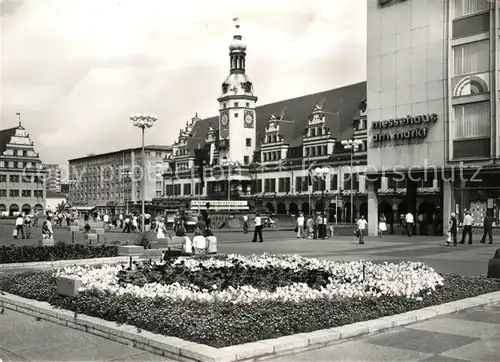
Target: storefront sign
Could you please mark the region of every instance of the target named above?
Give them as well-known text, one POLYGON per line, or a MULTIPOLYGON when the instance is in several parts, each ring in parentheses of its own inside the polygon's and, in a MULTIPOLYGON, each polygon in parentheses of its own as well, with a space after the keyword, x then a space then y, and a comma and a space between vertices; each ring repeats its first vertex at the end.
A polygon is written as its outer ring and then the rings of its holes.
POLYGON ((433 114, 413 116, 408 115, 407 117, 391 119, 390 120, 378 121, 372 123, 372 130, 382 130, 380 133, 373 134, 371 138, 372 142, 384 142, 394 140, 403 140, 421 138, 427 137, 428 131, 427 125, 436 123, 438 119, 438 115, 434 113, 433 114), (405 127, 407 126, 419 126, 421 127, 412 127, 408 129, 400 130, 393 132, 388 132, 383 130, 388 130, 397 127, 405 127), (424 127, 420 126, 424 125, 424 127))
POLYGON ((192 200, 191 203, 191 207, 192 207, 196 208, 201 207, 205 208, 207 203, 211 204, 210 205, 210 208, 221 208, 225 207, 226 208, 230 207, 231 208, 245 207, 249 206, 247 201, 237 200, 232 201, 226 200, 192 200))

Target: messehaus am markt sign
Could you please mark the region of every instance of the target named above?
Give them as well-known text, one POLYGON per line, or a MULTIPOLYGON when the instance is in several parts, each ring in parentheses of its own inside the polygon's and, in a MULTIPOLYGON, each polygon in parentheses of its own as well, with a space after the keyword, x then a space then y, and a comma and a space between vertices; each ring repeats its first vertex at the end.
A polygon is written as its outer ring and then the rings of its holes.
POLYGON ((412 116, 409 115, 405 117, 373 122, 371 127, 372 129, 371 141, 375 143, 382 143, 392 141, 419 139, 423 139, 427 137, 430 126, 438 121, 438 116, 435 112, 431 114, 412 116))

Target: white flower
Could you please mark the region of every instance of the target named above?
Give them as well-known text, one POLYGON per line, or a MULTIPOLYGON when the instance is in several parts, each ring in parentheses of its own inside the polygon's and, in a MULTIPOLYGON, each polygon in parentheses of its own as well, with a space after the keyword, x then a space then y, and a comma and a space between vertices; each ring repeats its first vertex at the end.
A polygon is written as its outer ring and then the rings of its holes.
POLYGON ((297 302, 320 298, 353 298, 372 297, 379 298, 383 296, 405 297, 409 299, 422 300, 421 295, 429 295, 439 286, 443 286, 444 280, 433 269, 420 262, 405 262, 397 264, 384 263, 376 264, 364 261, 338 262, 307 258, 297 255, 278 256, 269 254, 251 256, 229 255, 221 259, 210 258, 201 261, 188 258, 178 258, 173 264, 184 263, 185 267, 193 271, 200 270, 200 266, 207 268, 232 268, 236 261, 245 267, 264 268, 268 267, 289 268, 295 271, 304 270, 323 270, 333 275, 326 286, 316 290, 303 283, 295 283, 278 288, 274 291, 259 290, 252 286, 248 285, 235 288, 231 286, 224 290, 219 290, 217 285, 213 284, 210 290, 191 285, 149 283, 141 287, 130 284, 123 286, 118 285, 118 272, 122 269, 122 265, 104 265, 100 267, 84 266, 73 266, 55 271, 54 275, 80 279, 82 283, 82 290, 96 289, 117 294, 130 294, 140 297, 158 297, 175 300, 192 300, 204 302, 218 301, 235 303, 252 303, 264 300, 276 300, 297 302))

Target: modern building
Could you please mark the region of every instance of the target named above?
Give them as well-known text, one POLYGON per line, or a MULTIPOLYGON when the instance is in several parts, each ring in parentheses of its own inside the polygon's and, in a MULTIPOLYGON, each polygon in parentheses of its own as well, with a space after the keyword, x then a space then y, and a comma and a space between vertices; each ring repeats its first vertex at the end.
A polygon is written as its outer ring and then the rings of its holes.
POLYGON ((145 154, 146 158, 144 163, 141 156, 141 148, 127 149, 97 155, 93 154, 80 158, 69 160, 70 189, 68 202, 75 208, 88 209, 95 208, 110 211, 115 210, 125 212, 136 210, 142 199, 141 191, 142 187, 141 181, 145 179, 145 191, 144 198, 149 204, 153 198, 162 196, 164 188, 162 175, 168 167, 167 159, 171 154, 172 150, 170 146, 151 145, 145 147, 145 154))
MULTIPOLYGON (((496 175, 499 171, 500 141, 498 92, 500 5, 498 1, 475 0, 411 1, 381 1, 368 1, 367 96, 368 136, 368 164, 374 169, 369 171, 374 180, 368 187, 369 218, 375 218, 383 210, 398 209, 398 201, 403 201, 402 211, 428 215, 436 211, 442 216, 442 225, 447 223, 451 212, 457 212, 461 218, 464 210, 470 210, 478 225, 488 211, 499 219, 500 194, 496 175), (388 199, 377 190, 384 183, 395 187, 388 199), (420 187, 428 187, 434 198, 425 200, 417 194, 420 187)), ((372 233, 376 233, 376 225, 370 224, 372 233)))
POLYGON ((178 140, 174 143, 170 169, 165 175, 165 197, 154 199, 155 205, 173 210, 181 201, 199 205, 198 198, 205 201, 226 200, 228 209, 235 209, 237 203, 250 206, 250 210, 263 209, 271 213, 286 214, 296 214, 301 210, 308 213, 326 208, 330 215, 337 214, 340 220, 351 219, 351 201, 353 214, 367 213, 366 194, 364 178, 366 171, 366 82, 261 106, 257 106, 257 93, 246 72, 246 46, 237 26, 237 32, 229 47, 229 74, 222 83, 221 92, 217 100, 219 107, 219 116, 203 119, 196 116, 179 132, 178 140), (203 190, 195 156, 194 149, 205 149, 209 156, 204 169, 203 190), (354 152, 345 149, 340 141, 349 139, 360 139, 361 146, 354 152), (328 167, 328 173, 319 175, 313 171, 317 168, 328 167))
POLYGON ((46 172, 43 168, 39 155, 35 150, 33 141, 31 139, 29 134, 20 121, 17 127, 6 129, 0 131, 0 214, 4 215, 7 214, 13 216, 21 212, 30 213, 36 211, 44 212, 45 208, 46 190, 45 184, 46 182, 46 172))
POLYGON ((61 192, 61 170, 60 165, 56 164, 44 164, 43 166, 47 171, 47 179, 46 183, 47 191, 57 192, 61 192))

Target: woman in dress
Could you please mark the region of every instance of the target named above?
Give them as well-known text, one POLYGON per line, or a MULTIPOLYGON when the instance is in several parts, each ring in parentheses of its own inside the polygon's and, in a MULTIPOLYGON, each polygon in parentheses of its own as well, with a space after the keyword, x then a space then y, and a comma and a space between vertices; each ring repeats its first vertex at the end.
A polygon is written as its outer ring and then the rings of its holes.
POLYGON ((159 239, 165 239, 166 237, 166 229, 163 218, 160 218, 156 224, 155 233, 156 231, 156 238, 159 239))
POLYGON ((379 235, 382 239, 385 231, 387 231, 386 218, 384 214, 382 213, 379 218, 379 235))

